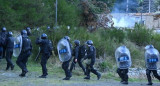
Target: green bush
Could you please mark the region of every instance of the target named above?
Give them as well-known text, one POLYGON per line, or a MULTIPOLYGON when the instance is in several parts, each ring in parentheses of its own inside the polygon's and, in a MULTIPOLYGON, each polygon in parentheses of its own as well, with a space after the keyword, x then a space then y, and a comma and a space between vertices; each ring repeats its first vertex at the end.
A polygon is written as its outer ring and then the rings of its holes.
POLYGON ((150 44, 151 42, 152 35, 152 31, 148 29, 144 26, 140 25, 136 24, 138 25, 135 25, 134 29, 129 31, 128 32, 128 36, 131 41, 136 43, 136 44, 140 46, 150 44))

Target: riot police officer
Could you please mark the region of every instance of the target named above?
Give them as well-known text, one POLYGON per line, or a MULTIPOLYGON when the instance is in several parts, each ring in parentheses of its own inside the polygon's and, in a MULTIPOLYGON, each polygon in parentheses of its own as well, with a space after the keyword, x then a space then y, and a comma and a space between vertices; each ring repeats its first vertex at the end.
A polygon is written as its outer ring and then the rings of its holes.
POLYGON ((22 30, 21 32, 22 38, 22 49, 20 55, 18 57, 16 62, 18 66, 22 69, 22 73, 18 76, 25 77, 26 73, 28 72, 26 64, 28 60, 28 58, 31 54, 32 48, 31 40, 29 39, 27 35, 27 31, 26 30, 22 30))
MULTIPOLYGON (((80 49, 84 47, 82 46, 80 46, 80 41, 78 40, 76 40, 74 41, 75 47, 73 50, 73 54, 74 58, 70 68, 71 73, 73 69, 73 66, 74 68, 77 61, 79 65, 82 69, 85 75, 85 69, 81 61, 82 61, 83 55, 82 57, 82 52, 79 52, 82 50, 80 49)), ((84 51, 85 53, 85 50, 84 51)))
POLYGON ((95 69, 94 69, 93 65, 94 67, 96 56, 96 50, 94 46, 93 45, 93 41, 91 40, 89 40, 86 42, 88 46, 87 52, 87 56, 84 57, 87 59, 86 66, 86 74, 87 76, 83 79, 90 79, 90 72, 94 73, 96 76, 97 74, 97 77, 98 81, 101 77, 101 74, 95 69))
POLYGON ((41 38, 37 38, 36 43, 36 44, 40 45, 40 53, 42 54, 41 59, 42 73, 42 75, 38 77, 41 78, 46 78, 47 74, 48 75, 46 66, 47 62, 47 61, 51 55, 51 52, 48 45, 49 45, 49 41, 46 34, 44 32, 41 36, 41 38))
POLYGON ((121 79, 121 83, 124 84, 128 84, 128 70, 130 66, 131 68, 131 63, 132 63, 129 49, 125 46, 124 45, 119 47, 118 47, 115 52, 115 56, 118 68, 117 67, 117 72, 121 79))
POLYGON ((157 72, 157 64, 159 60, 159 53, 157 49, 155 49, 153 45, 148 45, 144 48, 146 49, 145 54, 145 60, 146 66, 147 70, 146 68, 146 73, 148 81, 148 84, 146 85, 152 85, 153 83, 152 84, 151 74, 150 76, 151 72, 152 72, 156 79, 157 78, 160 82, 160 77, 157 72))
POLYGON ((0 33, 0 37, 1 45, 0 46, 2 46, 2 48, 3 48, 1 53, 0 54, 1 54, 0 57, 1 58, 5 58, 6 54, 6 45, 4 44, 6 40, 7 36, 7 31, 6 27, 4 27, 0 30, 3 32, 0 33))
POLYGON ((5 45, 6 43, 6 57, 7 65, 6 70, 8 70, 11 66, 11 70, 13 70, 14 69, 14 65, 11 59, 13 54, 14 42, 14 38, 12 36, 13 34, 10 30, 8 33, 8 37, 7 37, 6 41, 5 45))
MULTIPOLYGON (((65 72, 66 77, 62 79, 65 80, 70 80, 71 74, 70 70, 68 69, 69 65, 69 63, 71 60, 70 58, 69 60, 62 63, 62 67, 65 72)), ((65 39, 69 42, 70 48, 71 50, 72 48, 72 46, 70 42, 70 37, 69 36, 65 36, 64 39, 65 39)))
POLYGON ((30 27, 27 27, 26 29, 28 37, 29 36, 31 35, 31 31, 30 27))

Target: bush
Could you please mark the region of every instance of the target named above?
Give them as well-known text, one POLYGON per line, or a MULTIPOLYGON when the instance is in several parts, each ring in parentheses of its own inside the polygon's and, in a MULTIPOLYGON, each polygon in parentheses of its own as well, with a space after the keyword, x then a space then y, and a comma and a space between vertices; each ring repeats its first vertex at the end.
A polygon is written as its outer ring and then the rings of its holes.
POLYGON ((152 30, 147 29, 145 26, 140 25, 136 24, 138 25, 135 25, 134 29, 129 31, 128 32, 128 36, 130 40, 140 46, 150 44, 151 42, 152 34, 152 30))

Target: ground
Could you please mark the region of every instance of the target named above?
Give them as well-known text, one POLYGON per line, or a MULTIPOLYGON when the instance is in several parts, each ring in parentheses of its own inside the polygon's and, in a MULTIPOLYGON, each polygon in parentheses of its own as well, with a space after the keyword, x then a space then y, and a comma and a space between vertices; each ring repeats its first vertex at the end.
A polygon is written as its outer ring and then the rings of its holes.
MULTIPOLYGON (((126 86, 119 83, 120 80, 119 77, 117 77, 116 73, 102 73, 102 77, 101 79, 97 81, 97 77, 96 76, 92 74, 91 80, 83 80, 84 76, 80 69, 76 68, 76 70, 73 70, 73 76, 70 81, 65 81, 61 80, 64 78, 64 73, 61 67, 55 67, 52 65, 47 65, 49 74, 47 78, 43 79, 37 77, 41 75, 41 68, 40 64, 36 63, 28 63, 28 68, 29 72, 27 73, 26 77, 22 78, 23 77, 19 77, 19 75, 21 72, 20 68, 16 65, 15 64, 15 68, 13 71, 9 70, 7 71, 5 70, 6 64, 6 63, 5 59, 4 59, 0 61, 1 66, 0 67, 0 86, 126 86)), ((131 78, 130 77, 128 86, 145 86, 147 82, 145 79, 137 79, 131 78)), ((154 82, 153 86, 160 86, 160 84, 159 82, 154 80, 154 82)), ((16 58, 15 57, 13 62, 15 63, 16 58)))

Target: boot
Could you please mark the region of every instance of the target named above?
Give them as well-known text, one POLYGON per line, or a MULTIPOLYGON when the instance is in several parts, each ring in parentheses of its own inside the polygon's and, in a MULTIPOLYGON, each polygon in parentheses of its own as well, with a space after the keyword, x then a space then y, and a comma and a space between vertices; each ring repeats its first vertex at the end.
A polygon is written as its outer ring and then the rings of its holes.
POLYGON ((88 76, 83 79, 91 80, 90 79, 90 77, 88 76))
POLYGON ((122 84, 128 84, 128 81, 123 81, 122 84))
POLYGON ((46 78, 46 76, 45 75, 41 75, 41 76, 38 77, 40 78, 46 78))
POLYGON ((148 85, 152 85, 153 83, 152 82, 148 82, 147 86, 148 85))
POLYGON ((99 80, 101 78, 101 74, 99 73, 97 76, 97 80, 99 80))
POLYGON ((66 77, 64 78, 62 79, 64 80, 70 80, 70 77, 66 77))
POLYGON ((11 70, 14 70, 14 65, 12 65, 11 68, 11 70))
POLYGON ((9 69, 9 65, 7 65, 6 70, 7 71, 9 69))

